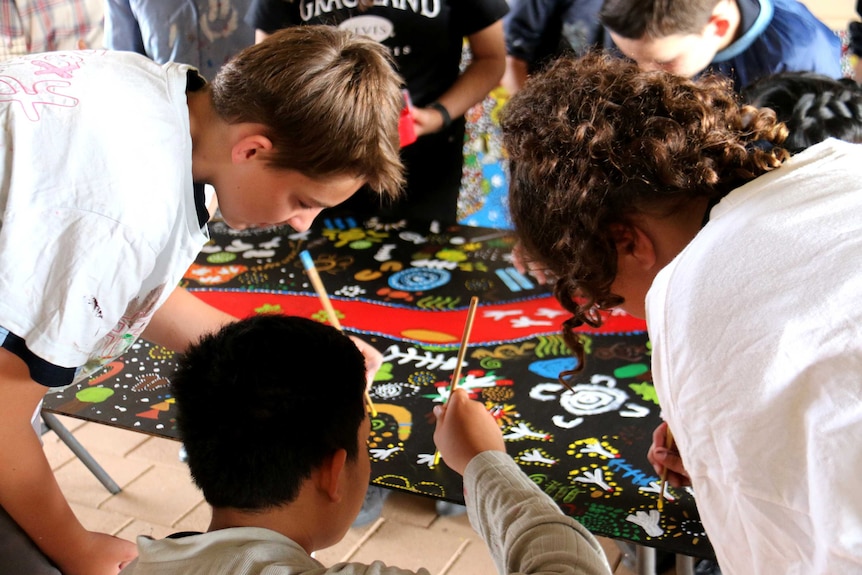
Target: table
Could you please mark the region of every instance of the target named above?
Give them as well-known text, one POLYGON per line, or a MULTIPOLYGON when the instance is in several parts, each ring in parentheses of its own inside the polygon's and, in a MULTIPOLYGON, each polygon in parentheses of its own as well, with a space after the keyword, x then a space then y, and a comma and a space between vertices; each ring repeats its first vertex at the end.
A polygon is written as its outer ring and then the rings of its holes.
MULTIPOLYGON (((205 301, 241 317, 255 313, 284 312, 323 320, 327 319, 297 256, 304 248, 310 251, 345 330, 370 342, 384 354, 384 362, 370 393, 379 414, 373 418, 370 445, 373 484, 463 503, 461 478, 442 464, 434 465, 432 407, 446 398, 471 295, 480 297, 460 384, 474 398, 484 402, 501 426, 510 456, 569 514, 595 533, 696 557, 714 557, 689 490, 668 488, 663 514, 656 510, 659 480, 645 457, 660 416, 649 367, 650 347, 643 322, 623 313, 610 314, 601 329, 584 329, 588 353, 586 369, 574 381, 570 392, 557 381, 558 372, 576 365, 560 334, 560 325, 568 316, 545 287, 516 271, 511 263, 512 235, 503 230, 372 219, 363 225, 349 217, 325 219, 303 234, 284 228, 236 232, 217 222, 211 224, 211 240, 185 275, 183 285, 205 301)), ((129 352, 84 382, 47 396, 43 405, 48 411, 169 438, 177 438, 169 381, 177 356, 168 350, 140 339, 129 352)))

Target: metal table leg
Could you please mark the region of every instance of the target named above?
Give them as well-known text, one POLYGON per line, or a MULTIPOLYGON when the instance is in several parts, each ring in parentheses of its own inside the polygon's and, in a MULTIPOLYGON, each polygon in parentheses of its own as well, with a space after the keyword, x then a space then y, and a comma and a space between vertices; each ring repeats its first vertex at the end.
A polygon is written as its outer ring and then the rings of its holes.
POLYGON ((96 477, 111 494, 118 494, 121 490, 118 485, 107 473, 85 448, 60 421, 54 414, 42 410, 40 414, 47 427, 55 433, 96 477))
POLYGON ((640 545, 636 545, 636 570, 638 575, 656 575, 656 552, 655 548, 640 545))

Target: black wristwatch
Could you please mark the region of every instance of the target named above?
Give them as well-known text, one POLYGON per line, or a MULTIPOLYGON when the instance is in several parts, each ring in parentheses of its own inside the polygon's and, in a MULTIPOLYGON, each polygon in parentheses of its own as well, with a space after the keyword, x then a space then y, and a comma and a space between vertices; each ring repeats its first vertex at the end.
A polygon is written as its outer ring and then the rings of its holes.
POLYGON ((446 129, 451 125, 452 121, 451 117, 448 111, 445 106, 438 101, 435 101, 427 106, 436 110, 441 114, 443 120, 443 124, 442 129, 446 129))

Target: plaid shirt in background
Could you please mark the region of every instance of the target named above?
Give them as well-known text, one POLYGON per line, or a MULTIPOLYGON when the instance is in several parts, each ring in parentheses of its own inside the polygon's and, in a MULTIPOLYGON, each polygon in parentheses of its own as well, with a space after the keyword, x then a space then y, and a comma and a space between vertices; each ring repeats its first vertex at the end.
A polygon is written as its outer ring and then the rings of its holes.
POLYGON ((0 0, 0 60, 29 53, 84 48, 103 49, 103 0, 0 0))

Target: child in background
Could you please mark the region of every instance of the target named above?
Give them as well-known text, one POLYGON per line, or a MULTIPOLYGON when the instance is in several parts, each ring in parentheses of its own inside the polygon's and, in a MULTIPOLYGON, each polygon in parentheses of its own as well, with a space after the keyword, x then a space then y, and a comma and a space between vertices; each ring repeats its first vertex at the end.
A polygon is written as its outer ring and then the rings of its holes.
POLYGON ((596 47, 610 48, 612 44, 598 17, 603 0, 513 0, 510 4, 511 10, 503 19, 507 53, 506 70, 501 83, 511 96, 519 90, 530 74, 540 69, 550 61, 563 54, 580 55, 596 47))
POLYGON ((687 77, 693 77, 706 70, 720 73, 732 79, 737 90, 766 75, 784 71, 812 71, 836 78, 842 77, 840 40, 830 29, 812 15, 804 5, 795 0, 674 0, 645 3, 639 0, 605 0, 600 12, 600 18, 619 50, 646 70, 663 70, 687 77))
MULTIPOLYGON (((0 74, 8 85, 22 87, 0 105, 0 372, 0 573, 114 574, 136 553, 132 543, 84 529, 61 494, 31 422, 47 389, 81 380, 128 349, 140 335, 177 352, 233 318, 175 286, 208 239, 203 184, 214 185, 225 222, 236 229, 286 223, 303 232, 322 209, 340 203, 366 184, 383 195, 397 195, 402 179, 397 130, 401 102, 400 79, 392 71, 388 55, 376 42, 328 27, 310 27, 285 31, 238 54, 209 85, 190 66, 172 63, 161 66, 137 54, 117 52, 50 52, 0 62, 0 74)), ((370 364, 381 357, 366 344, 370 364)))
POLYGON ((644 72, 622 59, 593 55, 578 60, 564 59, 531 79, 510 102, 502 119, 505 145, 511 159, 510 207, 514 224, 525 250, 554 273, 556 298, 574 315, 564 325, 566 339, 584 365, 584 344, 573 329, 582 324, 602 325, 600 312, 617 306, 646 319, 652 345, 652 376, 663 414, 673 432, 679 454, 665 447, 665 423, 657 429, 649 456, 658 474, 666 470, 672 486, 693 485, 703 523, 724 575, 853 573, 862 571, 862 500, 858 496, 858 470, 862 468, 862 380, 859 376, 862 359, 862 185, 859 178, 862 146, 830 138, 792 157, 781 145, 788 131, 770 111, 740 105, 727 80, 717 76, 694 81, 660 71, 644 72))
MULTIPOLYGON (((341 563, 327 568, 311 556, 311 552, 333 545, 343 537, 360 508, 371 473, 367 444, 371 424, 364 404, 365 374, 363 358, 349 338, 330 326, 302 318, 264 314, 231 324, 193 345, 181 359, 172 381, 180 437, 186 446, 191 475, 212 508, 212 519, 207 533, 182 533, 160 540, 139 536, 139 557, 123 571, 123 575, 160 575, 205 573, 211 575, 291 574, 390 575, 428 574, 427 570, 412 571, 375 563, 341 563), (230 413, 230 425, 224 425, 224 413, 230 413)), ((464 390, 455 390, 447 405, 434 407, 438 422, 434 440, 446 464, 463 476, 470 521, 487 543, 500 573, 611 574, 602 550, 590 533, 558 508, 506 453, 500 428, 481 403, 470 400, 464 390)))
POLYGON ((238 52, 254 43, 254 29, 243 21, 250 0, 107 0, 105 4, 105 45, 108 49, 132 51, 145 55, 158 63, 177 62, 193 65, 207 80, 213 79, 222 65, 238 52))
POLYGON ((42 0, 4 0, 0 5, 0 60, 32 53, 60 50, 70 50, 92 48, 101 48, 103 41, 103 28, 102 23, 104 12, 103 0, 53 0, 49 2, 42 0))
MULTIPOLYGON (((854 77, 857 82, 862 82, 862 22, 857 20, 849 22, 848 29, 848 50, 852 63, 854 77)), ((855 9, 857 16, 862 17, 862 0, 857 0, 855 9)))
POLYGON ((352 2, 331 2, 268 0, 253 0, 246 21, 256 29, 260 39, 280 28, 312 24, 326 24, 368 35, 387 47, 391 52, 396 70, 403 78, 413 105, 412 112, 417 140, 401 150, 406 172, 405 193, 396 205, 381 204, 379 197, 361 192, 348 202, 347 211, 366 217, 375 216, 436 220, 444 224, 456 223, 457 203, 461 185, 466 124, 464 115, 471 107, 480 102, 498 85, 505 69, 505 48, 502 19, 509 9, 506 0, 470 0, 423 2, 373 2, 369 0, 356 0, 352 2), (469 47, 471 60, 462 71, 461 66, 465 38, 469 47))

